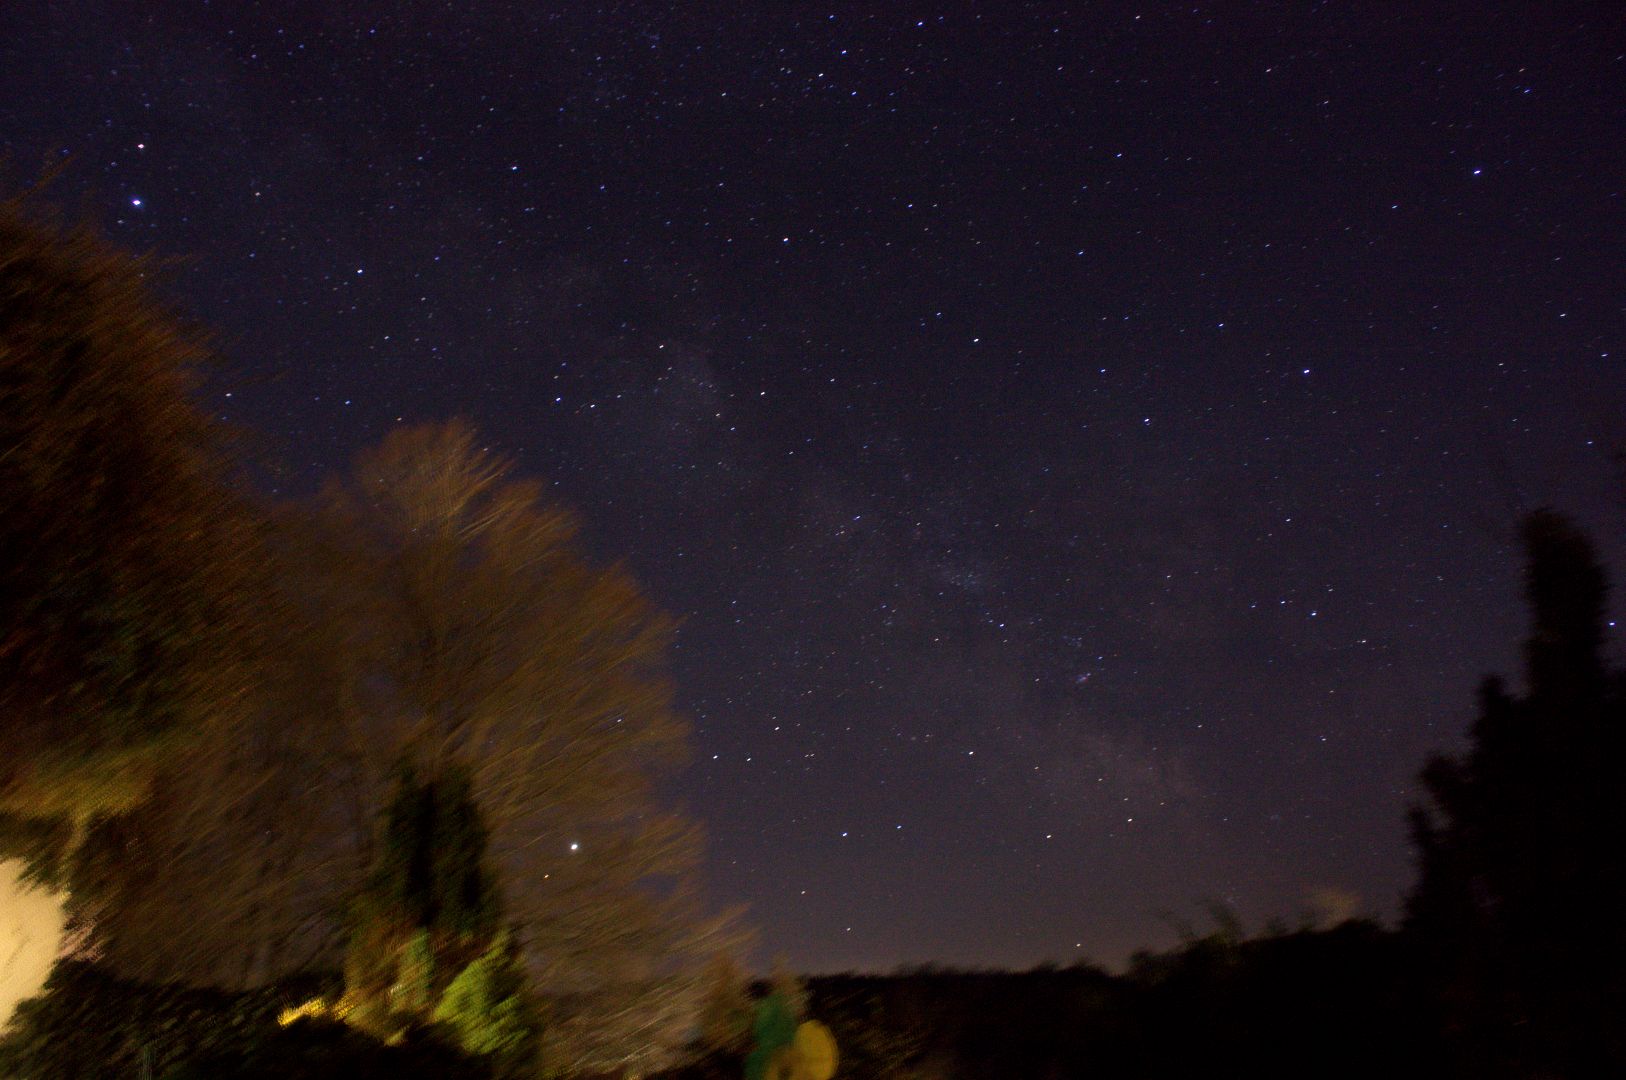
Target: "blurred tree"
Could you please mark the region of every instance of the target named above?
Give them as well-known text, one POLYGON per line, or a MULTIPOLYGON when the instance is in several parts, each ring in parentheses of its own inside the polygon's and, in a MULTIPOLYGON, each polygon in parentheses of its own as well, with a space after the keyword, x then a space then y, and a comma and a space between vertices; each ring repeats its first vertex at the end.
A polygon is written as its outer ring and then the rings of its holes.
POLYGON ((336 917, 360 883, 355 837, 370 834, 378 809, 354 804, 352 766, 336 716, 341 708, 340 654, 347 636, 337 620, 322 618, 312 603, 306 568, 322 557, 304 514, 267 515, 261 546, 269 587, 261 591, 248 709, 233 724, 212 726, 158 772, 149 798, 132 811, 100 822, 90 832, 73 875, 76 894, 91 904, 101 954, 110 968, 131 979, 244 989, 316 964, 337 966, 343 925, 336 917))
POLYGON ((591 568, 573 549, 571 521, 477 446, 468 428, 452 425, 398 432, 311 507, 291 507, 274 519, 263 543, 276 585, 251 712, 228 737, 207 740, 159 782, 157 798, 92 834, 102 893, 117 887, 119 902, 101 916, 108 958, 119 971, 149 979, 248 987, 314 964, 337 965, 345 937, 337 914, 366 881, 386 835, 375 828, 398 762, 406 758, 431 783, 463 767, 490 831, 491 862, 522 934, 535 985, 550 995, 549 1053, 555 1060, 620 1068, 630 1055, 652 1069, 692 1037, 705 959, 739 942, 730 919, 703 917, 692 880, 700 847, 697 829, 656 805, 653 784, 661 769, 681 759, 684 737, 660 669, 669 626, 620 571, 591 568))
POLYGON ((432 1018, 453 1032, 458 1045, 466 1052, 493 1061, 497 1077, 536 1076, 541 1020, 525 985, 523 965, 518 950, 508 932, 496 934, 487 950, 469 965, 449 984, 432 1018))
MULTIPOLYGON (((357 810, 379 804, 393 762, 409 757, 429 782, 466 762, 475 799, 490 828, 491 858, 522 936, 535 986, 550 997, 547 1053, 552 1063, 565 1068, 653 1071, 690 1039, 701 992, 701 964, 727 940, 726 921, 701 917, 693 881, 700 849, 698 829, 656 803, 654 781, 685 754, 686 731, 673 712, 663 667, 670 626, 621 570, 592 567, 576 552, 571 518, 542 499, 540 485, 510 478, 508 465, 480 446, 467 425, 400 430, 360 458, 352 475, 327 487, 312 522, 324 554, 313 560, 306 592, 324 615, 344 626, 333 729, 341 793, 357 810)), ((355 832, 357 858, 371 861, 371 829, 355 832)))
POLYGON ((40 873, 54 874, 94 821, 127 810, 145 798, 159 764, 204 724, 230 724, 244 699, 244 659, 252 655, 246 599, 258 574, 251 515, 228 481, 228 462, 217 428, 192 399, 198 374, 211 355, 200 333, 173 314, 151 291, 154 263, 115 251, 84 229, 63 230, 24 198, 0 203, 0 560, 8 583, 0 596, 0 802, 8 821, 56 822, 57 828, 8 828, 40 873))
POLYGON ((2 844, 54 877, 68 870, 95 909, 115 968, 144 977, 247 984, 338 955, 333 899, 362 885, 382 837, 373 828, 396 761, 409 757, 436 784, 467 762, 471 790, 489 817, 493 864, 509 882, 530 969, 561 1004, 555 1059, 565 1066, 656 1067, 692 1034, 702 960, 730 942, 729 920, 702 918, 692 881, 700 847, 696 828, 656 804, 653 783, 685 750, 661 664, 670 626, 622 571, 592 567, 575 552, 570 518, 542 501, 539 485, 515 481, 461 424, 397 432, 307 510, 292 510, 273 526, 233 490, 217 430, 189 398, 209 353, 202 337, 149 295, 150 263, 114 252, 88 234, 36 223, 14 202, 0 207, 0 545, 9 580, 0 600, 0 828, 2 844))
POLYGON ((401 763, 387 808, 374 868, 352 904, 345 962, 346 992, 354 1001, 365 1004, 385 1028, 425 1022, 454 977, 490 948, 499 930, 501 914, 495 879, 486 861, 487 839, 466 770, 451 766, 435 779, 420 779, 410 761, 401 763))
POLYGON ((353 901, 345 968, 345 1010, 348 1022, 390 1042, 434 1025, 465 1052, 491 1060, 499 1075, 535 1075, 541 1026, 511 934, 499 927, 502 913, 495 880, 486 859, 487 837, 467 770, 452 764, 433 779, 420 778, 411 761, 398 767, 393 794, 386 809, 376 863, 365 887, 353 901))
POLYGON ((699 1017, 699 1042, 703 1052, 731 1058, 741 1058, 750 1049, 754 1011, 748 978, 730 956, 720 953, 711 959, 704 971, 704 989, 699 1017))
POLYGON ((1621 677, 1606 674, 1602 651, 1606 579, 1593 547, 1572 523, 1556 513, 1541 510, 1524 521, 1525 585, 1533 622, 1525 647, 1526 693, 1515 696, 1493 677, 1483 684, 1467 754, 1433 759, 1421 774, 1431 805, 1414 809, 1412 823, 1421 876, 1407 904, 1407 928, 1428 953, 1441 988, 1446 1022, 1454 1027, 1465 1070, 1486 1075, 1556 1070, 1559 1075, 1597 1075, 1626 1067, 1626 1045, 1616 1021, 1626 1003, 1626 796, 1619 774, 1626 709, 1621 677))

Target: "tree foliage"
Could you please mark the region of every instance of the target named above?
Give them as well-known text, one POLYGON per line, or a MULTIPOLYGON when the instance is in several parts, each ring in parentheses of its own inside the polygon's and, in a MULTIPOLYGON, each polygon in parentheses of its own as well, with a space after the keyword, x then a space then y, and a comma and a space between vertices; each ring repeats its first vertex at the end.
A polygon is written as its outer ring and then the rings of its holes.
POLYGON ((1531 631, 1525 645, 1525 692, 1517 695, 1494 677, 1482 685, 1468 753, 1431 760, 1422 775, 1431 803, 1412 812, 1421 876, 1407 904, 1408 929, 1431 957, 1446 1022, 1456 1033, 1466 1069, 1484 1074, 1549 1069, 1567 1073, 1626 1064, 1626 1042, 1613 1032, 1626 996, 1626 789, 1619 777, 1626 704, 1621 677, 1607 673, 1602 651, 1606 579, 1593 546, 1570 521, 1544 510, 1528 517, 1523 527, 1531 631))
POLYGON ((376 866, 353 905, 345 971, 344 1011, 349 1022, 386 1040, 436 1025, 464 1052, 493 1061, 501 1075, 536 1073, 540 1022, 511 933, 500 929, 502 913, 496 883, 486 859, 487 836, 466 769, 451 763, 434 776, 421 776, 410 759, 399 766, 394 790, 384 813, 376 866))
MULTIPOLYGON (((325 491, 314 507, 291 507, 274 518, 265 546, 274 565, 278 616, 261 657, 265 675, 237 738, 208 743, 158 786, 158 799, 93 834, 122 891, 123 902, 106 917, 111 961, 134 975, 252 985, 296 965, 337 964, 344 945, 343 901, 376 880, 391 830, 375 828, 405 760, 423 780, 461 778, 487 829, 488 864, 521 935, 535 987, 550 998, 549 1053, 557 1061, 621 1069, 632 1055, 646 1072, 670 1058, 692 1034, 704 959, 735 940, 726 921, 702 917, 694 882, 700 839, 696 827, 658 805, 655 784, 662 772, 683 759, 686 732, 673 712, 663 666, 670 625, 620 569, 594 567, 576 551, 572 520, 478 445, 470 428, 454 425, 398 431, 325 491)), ((462 858, 473 846, 448 836, 395 863, 397 900, 410 895, 430 859, 462 858)), ((425 807, 400 804, 390 813, 409 817, 425 807)), ((419 895, 412 903, 440 907, 450 901, 419 895)), ((470 826, 446 820, 434 827, 455 832, 470 826)), ((422 926, 422 911, 401 926, 422 926)))
POLYGON ((499 1075, 520 1075, 527 1070, 535 1074, 542 1023, 529 990, 519 952, 509 933, 496 934, 488 949, 461 972, 447 988, 433 1014, 433 1019, 453 1032, 458 1045, 469 1053, 493 1060, 499 1075))
POLYGON ((681 1046, 698 1003, 700 962, 714 949, 719 927, 700 917, 692 881, 700 847, 696 828, 656 803, 655 780, 685 755, 686 730, 673 711, 663 660, 671 626, 623 571, 591 566, 575 549, 573 520, 481 446, 465 424, 397 431, 325 492, 313 525, 331 554, 320 560, 313 595, 347 627, 336 730, 357 805, 374 804, 390 762, 407 755, 428 773, 462 761, 490 830, 492 864, 501 878, 537 987, 555 1000, 549 1051, 560 1061, 611 1066, 625 1047, 681 1046))
POLYGON ((486 836, 465 770, 451 765, 439 777, 420 777, 410 762, 403 762, 385 812, 375 867, 352 904, 345 962, 346 992, 367 1025, 385 1033, 427 1021, 455 975, 484 954, 497 939, 502 914, 495 881, 486 860, 486 836))
POLYGON ((454 764, 437 776, 420 778, 410 762, 402 763, 394 792, 386 811, 378 861, 364 893, 374 905, 409 925, 449 938, 489 938, 495 934, 501 914, 496 884, 485 862, 487 835, 474 800, 467 770, 454 764))
POLYGON ((55 967, 43 995, 23 1003, 13 1024, 0 1037, 0 1074, 22 1077, 131 1077, 143 1075, 143 1066, 155 1077, 196 1056, 227 1051, 274 1029, 278 1010, 320 988, 320 980, 303 978, 246 994, 228 994, 213 990, 174 986, 156 987, 117 977, 98 964, 68 960, 55 967))
POLYGON ((228 462, 218 431, 190 396, 210 355, 203 337, 153 296, 153 262, 118 253, 84 229, 64 230, 50 223, 25 199, 0 203, 0 559, 8 584, 0 594, 0 788, 0 809, 14 816, 70 822, 56 842, 74 842, 97 817, 126 810, 145 797, 156 763, 202 723, 228 721, 242 701, 246 587, 254 576, 251 517, 228 483, 228 462))
POLYGON ((753 1028, 754 1010, 748 978, 729 955, 719 953, 708 962, 704 970, 704 986, 698 1020, 698 1044, 702 1053, 742 1058, 750 1048, 753 1028))
POLYGON ((242 988, 312 966, 336 967, 345 900, 360 885, 354 869, 356 813, 332 795, 344 778, 334 752, 332 667, 338 634, 295 599, 304 552, 302 533, 284 517, 268 521, 263 550, 272 587, 264 591, 247 706, 232 724, 211 726, 179 752, 161 761, 147 799, 127 812, 91 827, 75 866, 73 886, 79 904, 93 914, 101 951, 109 966, 129 978, 242 988))

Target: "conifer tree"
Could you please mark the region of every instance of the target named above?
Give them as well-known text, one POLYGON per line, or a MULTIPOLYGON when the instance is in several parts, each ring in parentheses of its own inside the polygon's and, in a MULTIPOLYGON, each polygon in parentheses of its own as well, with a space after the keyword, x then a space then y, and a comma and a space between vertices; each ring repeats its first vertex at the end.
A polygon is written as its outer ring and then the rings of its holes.
POLYGON ((409 761, 398 768, 395 788, 384 814, 376 864, 365 887, 353 903, 351 932, 345 963, 347 993, 359 1008, 361 1025, 383 1032, 427 1021, 445 990, 461 970, 489 950, 499 933, 501 911, 496 885, 486 861, 486 835, 465 769, 451 764, 435 777, 422 777, 409 761))

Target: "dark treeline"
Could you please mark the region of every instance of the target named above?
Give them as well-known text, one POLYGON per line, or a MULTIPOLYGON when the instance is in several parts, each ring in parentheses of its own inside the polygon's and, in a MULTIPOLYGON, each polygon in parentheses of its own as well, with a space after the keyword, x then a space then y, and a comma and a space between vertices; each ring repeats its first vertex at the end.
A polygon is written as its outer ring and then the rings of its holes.
POLYGON ((1409 968, 1399 936, 1365 921, 1243 940, 1222 929, 1165 953, 1138 955, 1123 976, 1085 965, 1018 972, 967 972, 925 969, 888 976, 834 975, 809 979, 810 1009, 830 1024, 843 1048, 845 1075, 854 1078, 1098 1078, 1435 1076, 1442 1075, 1443 1054, 1422 1016, 1421 984, 1409 968))

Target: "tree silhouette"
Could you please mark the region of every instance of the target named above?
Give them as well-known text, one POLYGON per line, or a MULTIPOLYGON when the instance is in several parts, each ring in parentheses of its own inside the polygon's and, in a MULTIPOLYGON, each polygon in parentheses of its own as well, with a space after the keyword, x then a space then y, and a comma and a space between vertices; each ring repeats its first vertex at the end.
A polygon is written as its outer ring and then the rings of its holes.
POLYGON ((527 988, 518 949, 501 925, 502 912, 495 879, 486 858, 487 836, 467 770, 452 764, 433 777, 421 777, 411 761, 401 762, 393 793, 384 813, 377 860, 366 886, 354 900, 345 969, 345 1003, 349 1022, 387 1040, 435 1025, 468 1053, 501 1058, 501 1074, 535 1074, 540 1021, 527 988))
POLYGON ((1618 1036, 1626 961, 1626 788, 1620 777, 1623 710, 1621 679, 1606 672, 1603 654, 1606 578, 1592 544, 1569 520, 1551 511, 1538 511, 1524 520, 1525 586, 1532 626, 1524 649, 1526 692, 1515 695, 1496 677, 1482 683, 1469 751, 1461 757, 1435 757, 1421 774, 1432 805, 1411 812, 1421 876, 1407 904, 1407 928, 1424 949, 1437 982, 1441 1004, 1465 1071, 1519 1075, 1545 1069, 1571 1076, 1626 1062, 1626 1046, 1618 1036))

